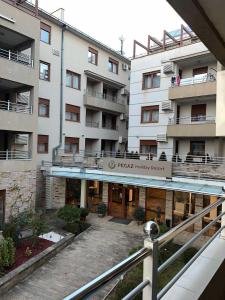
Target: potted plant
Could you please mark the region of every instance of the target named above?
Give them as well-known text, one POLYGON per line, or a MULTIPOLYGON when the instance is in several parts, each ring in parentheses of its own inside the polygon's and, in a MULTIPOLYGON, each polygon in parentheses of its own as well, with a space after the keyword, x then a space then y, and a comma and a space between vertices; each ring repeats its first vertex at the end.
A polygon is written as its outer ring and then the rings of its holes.
POLYGON ((86 217, 88 216, 89 212, 87 208, 80 208, 80 220, 82 221, 86 221, 86 217))
POLYGON ((99 217, 104 217, 105 216, 107 211, 107 207, 105 203, 102 203, 98 204, 97 208, 97 212, 99 217))
POLYGON ((137 221, 138 225, 143 224, 145 221, 145 211, 143 207, 137 207, 134 212, 134 216, 133 214, 135 220, 137 221))

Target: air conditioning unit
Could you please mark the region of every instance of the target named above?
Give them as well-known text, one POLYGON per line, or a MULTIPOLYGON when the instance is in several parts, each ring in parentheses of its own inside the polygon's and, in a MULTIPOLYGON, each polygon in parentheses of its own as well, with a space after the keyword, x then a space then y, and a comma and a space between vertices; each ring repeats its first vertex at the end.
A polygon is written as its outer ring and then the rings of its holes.
POLYGON ((170 62, 166 63, 163 67, 163 73, 165 74, 169 74, 174 73, 175 67, 175 66, 173 62, 170 62))
POLYGON ((167 142, 167 138, 166 134, 158 134, 157 137, 157 142, 167 142))
POLYGON ((119 136, 119 141, 118 139, 119 144, 125 143, 127 140, 125 137, 121 136, 119 136))
POLYGON ((128 64, 122 64, 122 69, 125 71, 127 71, 129 68, 128 64))
POLYGON ((121 95, 129 95, 129 91, 127 89, 123 88, 121 90, 121 95))
POLYGON ((162 104, 162 110, 167 111, 165 110, 173 111, 173 105, 172 101, 163 101, 162 104))
POLYGON ((127 115, 125 113, 121 113, 120 115, 120 119, 121 121, 125 121, 127 119, 127 115))

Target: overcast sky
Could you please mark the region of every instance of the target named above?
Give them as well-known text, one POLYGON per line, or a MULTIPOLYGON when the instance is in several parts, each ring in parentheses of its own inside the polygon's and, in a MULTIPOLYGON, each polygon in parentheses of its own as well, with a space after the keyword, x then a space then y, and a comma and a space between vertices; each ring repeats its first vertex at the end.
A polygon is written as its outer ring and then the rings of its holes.
POLYGON ((116 50, 120 50, 120 45, 119 36, 123 35, 125 38, 125 43, 124 48, 126 56, 131 56, 132 52, 133 40, 135 39, 145 44, 147 43, 147 35, 149 34, 161 40, 164 28, 169 31, 179 28, 181 23, 185 24, 181 18, 177 14, 170 6, 166 0, 139 0, 134 2, 131 0, 115 0, 111 1, 107 0, 79 0, 39 0, 39 6, 51 13, 58 8, 63 7, 65 10, 65 21, 66 21, 77 28, 116 50))

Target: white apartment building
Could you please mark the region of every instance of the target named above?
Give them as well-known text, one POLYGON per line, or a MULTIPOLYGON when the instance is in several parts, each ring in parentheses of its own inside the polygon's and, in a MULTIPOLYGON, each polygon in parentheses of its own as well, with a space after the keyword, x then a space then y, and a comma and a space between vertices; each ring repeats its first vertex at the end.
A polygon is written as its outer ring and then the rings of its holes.
MULTIPOLYGON (((149 55, 137 56, 132 60, 131 75, 129 118, 129 130, 128 147, 130 151, 136 151, 146 153, 151 153, 159 158, 164 151, 169 161, 172 157, 175 153, 183 162, 186 158, 187 154, 214 157, 223 157, 225 153, 225 139, 216 129, 217 118, 216 113, 217 102, 216 101, 216 89, 217 61, 200 40, 192 33, 193 39, 186 32, 186 38, 182 47, 175 43, 165 49, 161 44, 153 47, 149 55)), ((180 36, 180 30, 171 33, 179 42, 180 36)))

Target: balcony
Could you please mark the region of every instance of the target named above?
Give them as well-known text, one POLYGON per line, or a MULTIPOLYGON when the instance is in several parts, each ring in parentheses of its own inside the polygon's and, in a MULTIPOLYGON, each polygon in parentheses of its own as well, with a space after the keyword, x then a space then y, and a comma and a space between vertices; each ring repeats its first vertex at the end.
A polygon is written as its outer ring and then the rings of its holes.
POLYGON ((0 57, 3 58, 7 59, 7 60, 22 64, 26 66, 31 67, 33 68, 34 62, 33 64, 33 59, 29 55, 19 52, 14 52, 10 50, 2 49, 0 47, 0 57))
POLYGON ((86 127, 97 128, 99 128, 99 122, 90 121, 86 121, 86 127))
POLYGON ((216 78, 212 75, 202 74, 204 75, 198 75, 194 76, 194 77, 181 79, 180 83, 179 85, 175 83, 170 87, 169 92, 169 99, 172 100, 180 100, 189 98, 194 97, 211 96, 216 95, 216 78))
POLYGON ((93 91, 87 91, 84 96, 84 105, 91 107, 97 108, 102 110, 106 110, 119 113, 125 113, 126 111, 124 100, 125 99, 123 99, 119 97, 114 97, 110 95, 104 95, 104 94, 93 91))
POLYGON ((170 137, 215 137, 216 135, 216 130, 215 117, 213 116, 200 116, 198 117, 191 117, 173 118, 169 119, 169 123, 167 127, 167 136, 170 137))

